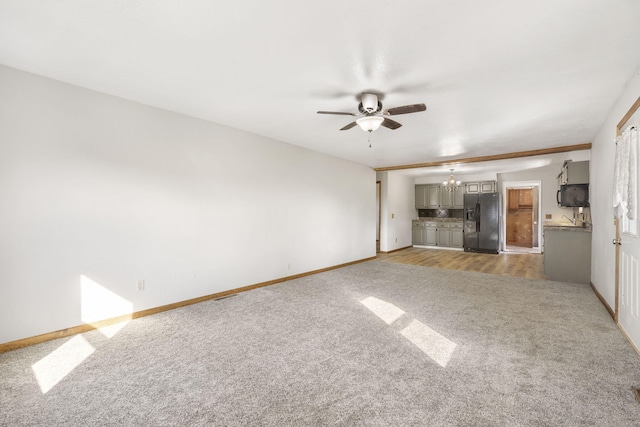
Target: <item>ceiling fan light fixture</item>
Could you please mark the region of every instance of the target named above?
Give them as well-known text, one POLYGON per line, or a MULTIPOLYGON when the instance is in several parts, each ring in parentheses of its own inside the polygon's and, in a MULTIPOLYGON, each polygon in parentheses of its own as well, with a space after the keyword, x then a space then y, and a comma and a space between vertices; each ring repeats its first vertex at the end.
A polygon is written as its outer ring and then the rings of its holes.
POLYGON ((384 120, 384 118, 379 116, 367 116, 359 118, 355 121, 360 127, 364 131, 371 132, 377 130, 380 126, 384 120))

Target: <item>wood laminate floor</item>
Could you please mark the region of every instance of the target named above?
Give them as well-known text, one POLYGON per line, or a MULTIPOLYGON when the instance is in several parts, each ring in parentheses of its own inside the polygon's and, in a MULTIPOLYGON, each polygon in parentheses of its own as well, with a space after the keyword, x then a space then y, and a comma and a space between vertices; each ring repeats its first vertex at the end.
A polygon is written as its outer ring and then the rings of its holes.
POLYGON ((383 261, 442 268, 471 271, 536 279, 548 279, 544 274, 543 255, 539 254, 512 253, 506 254, 487 254, 458 251, 417 248, 411 247, 390 253, 379 253, 376 258, 383 261))

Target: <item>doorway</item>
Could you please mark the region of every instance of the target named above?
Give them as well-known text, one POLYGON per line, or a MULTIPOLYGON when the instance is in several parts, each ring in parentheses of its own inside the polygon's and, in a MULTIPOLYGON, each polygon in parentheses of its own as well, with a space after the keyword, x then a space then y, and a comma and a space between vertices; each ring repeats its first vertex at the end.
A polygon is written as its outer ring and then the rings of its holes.
MULTIPOLYGON (((616 246, 615 253, 616 266, 615 273, 615 304, 614 319, 637 351, 640 351, 640 227, 638 216, 638 207, 636 203, 630 203, 628 206, 630 214, 624 213, 621 218, 615 219, 616 229, 616 235, 613 242, 616 246)), ((634 154, 638 153, 640 141, 639 131, 640 123, 640 97, 618 124, 616 130, 618 137, 616 144, 616 151, 624 144, 628 144, 629 150, 634 154)), ((634 176, 622 185, 624 189, 634 189, 633 182, 637 182, 638 166, 638 156, 628 156, 636 161, 627 170, 629 175, 634 176)), ((631 200, 635 201, 638 195, 638 191, 636 187, 631 200)))
POLYGON ((541 237, 541 227, 539 226, 540 208, 540 182, 506 182, 504 186, 505 201, 503 211, 503 249, 505 252, 528 253, 541 253, 540 243, 541 237))

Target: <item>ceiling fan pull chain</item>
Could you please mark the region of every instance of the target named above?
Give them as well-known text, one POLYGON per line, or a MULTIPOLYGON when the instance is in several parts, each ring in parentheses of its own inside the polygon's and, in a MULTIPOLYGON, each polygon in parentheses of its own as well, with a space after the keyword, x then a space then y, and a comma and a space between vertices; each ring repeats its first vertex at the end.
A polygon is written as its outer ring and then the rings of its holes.
POLYGON ((372 131, 370 131, 368 132, 368 136, 369 148, 371 148, 372 147, 371 142, 371 135, 372 131))

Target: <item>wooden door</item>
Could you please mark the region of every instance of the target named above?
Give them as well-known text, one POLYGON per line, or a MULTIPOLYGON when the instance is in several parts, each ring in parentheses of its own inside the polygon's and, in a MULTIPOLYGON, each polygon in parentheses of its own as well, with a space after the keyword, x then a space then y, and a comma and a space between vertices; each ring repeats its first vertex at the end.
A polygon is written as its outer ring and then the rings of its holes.
POLYGON ((533 244, 533 238, 532 189, 507 189, 508 199, 507 203, 508 205, 506 223, 506 243, 509 245, 531 248, 533 244))

